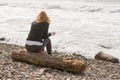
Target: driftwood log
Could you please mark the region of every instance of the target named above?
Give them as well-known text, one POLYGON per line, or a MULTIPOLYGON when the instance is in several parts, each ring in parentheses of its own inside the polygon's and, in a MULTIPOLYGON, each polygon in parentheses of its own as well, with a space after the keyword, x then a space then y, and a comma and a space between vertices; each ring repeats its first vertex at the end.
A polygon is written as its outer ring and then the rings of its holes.
POLYGON ((32 53, 28 52, 24 50, 16 50, 18 51, 14 51, 11 53, 11 57, 13 60, 22 61, 34 64, 39 65, 43 67, 46 67, 53 68, 66 71, 76 73, 80 73, 86 69, 86 65, 84 61, 82 61, 75 59, 65 58, 61 57, 51 56, 46 54, 32 53))
POLYGON ((100 52, 95 55, 95 59, 99 60, 103 60, 114 63, 119 63, 119 59, 109 54, 107 54, 103 52, 100 52))

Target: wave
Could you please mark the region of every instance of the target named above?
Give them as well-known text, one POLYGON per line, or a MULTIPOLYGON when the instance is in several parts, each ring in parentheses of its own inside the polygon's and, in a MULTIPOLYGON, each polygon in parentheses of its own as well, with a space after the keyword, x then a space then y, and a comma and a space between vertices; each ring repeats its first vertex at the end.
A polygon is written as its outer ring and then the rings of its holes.
POLYGON ((118 9, 116 10, 110 11, 110 13, 120 13, 120 9, 118 9))
POLYGON ((108 4, 110 5, 102 4, 98 4, 101 2, 106 2, 111 3, 109 2, 118 3, 120 2, 120 0, 74 0, 76 1, 72 0, 54 0, 48 1, 50 0, 40 1, 35 1, 31 0, 27 1, 23 2, 25 1, 11 0, 12 1, 3 0, 5 1, 0 0, 0 6, 4 6, 15 7, 33 8, 38 9, 42 8, 40 9, 53 9, 66 10, 71 11, 86 12, 92 12, 90 13, 97 12, 103 12, 116 13, 120 13, 120 5, 116 4, 108 4), (92 3, 89 3, 90 2, 92 3))
POLYGON ((4 3, 0 3, 0 6, 6 6, 8 4, 4 3))
POLYGON ((79 2, 78 4, 77 0, 75 3, 75 1, 73 2, 69 2, 69 4, 65 1, 63 2, 59 3, 61 2, 52 3, 54 2, 48 3, 43 3, 42 6, 43 9, 52 9, 67 10, 71 11, 86 12, 91 12, 91 13, 95 12, 99 12, 104 13, 102 12, 113 13, 120 13, 120 5, 116 4, 99 4, 97 3, 93 4, 87 3, 83 3, 79 2))
POLYGON ((102 12, 115 13, 119 13, 120 11, 120 6, 118 5, 114 6, 116 5, 106 5, 108 6, 104 5, 98 5, 84 4, 77 4, 79 3, 75 4, 77 3, 68 4, 66 5, 65 3, 61 4, 58 3, 57 5, 56 3, 54 4, 55 3, 49 4, 46 3, 42 5, 43 7, 41 8, 46 9, 54 9, 65 10, 72 11, 85 12, 92 12, 90 13, 95 12, 102 12))
MULTIPOLYGON (((90 2, 95 3, 93 2, 102 3, 118 3, 116 4, 120 3, 120 0, 75 0, 77 1, 86 2, 90 2)), ((72 1, 74 0, 70 0, 72 1)))

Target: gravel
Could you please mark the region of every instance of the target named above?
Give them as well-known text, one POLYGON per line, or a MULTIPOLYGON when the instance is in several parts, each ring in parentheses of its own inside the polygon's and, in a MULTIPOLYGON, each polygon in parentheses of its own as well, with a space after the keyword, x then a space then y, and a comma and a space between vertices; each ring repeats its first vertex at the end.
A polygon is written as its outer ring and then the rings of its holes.
POLYGON ((22 62, 13 61, 10 56, 11 51, 19 49, 24 48, 24 47, 16 45, 3 43, 0 43, 0 80, 120 80, 120 63, 112 63, 104 61, 92 59, 88 59, 81 55, 79 55, 75 53, 71 54, 63 52, 59 52, 55 51, 53 52, 53 56, 66 57, 75 58, 80 60, 84 60, 86 62, 87 66, 86 70, 83 72, 79 74, 70 73, 65 71, 62 71, 55 69, 40 67, 40 66, 28 63, 22 62))

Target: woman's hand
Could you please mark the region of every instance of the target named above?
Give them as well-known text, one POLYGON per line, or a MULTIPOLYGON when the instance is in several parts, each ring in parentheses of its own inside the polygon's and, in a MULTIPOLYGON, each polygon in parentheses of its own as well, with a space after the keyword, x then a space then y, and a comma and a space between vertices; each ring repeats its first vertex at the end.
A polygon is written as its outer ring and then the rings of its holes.
POLYGON ((48 32, 48 37, 53 36, 57 33, 54 32, 50 32, 49 34, 48 32))
POLYGON ((55 32, 51 32, 51 36, 54 36, 55 34, 55 32))

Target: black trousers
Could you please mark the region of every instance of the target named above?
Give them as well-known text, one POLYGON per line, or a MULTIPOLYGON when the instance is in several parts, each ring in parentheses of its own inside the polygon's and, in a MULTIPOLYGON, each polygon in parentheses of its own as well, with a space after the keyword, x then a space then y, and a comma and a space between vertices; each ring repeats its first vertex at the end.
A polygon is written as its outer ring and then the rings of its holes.
POLYGON ((46 47, 47 53, 51 55, 52 55, 52 48, 51 41, 48 37, 47 39, 44 39, 43 44, 42 46, 32 45, 25 45, 25 49, 26 47, 27 51, 32 52, 37 52, 37 53, 41 51, 42 50, 43 52, 45 47, 46 47))

